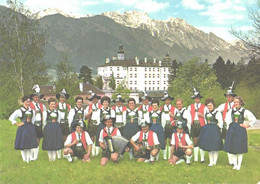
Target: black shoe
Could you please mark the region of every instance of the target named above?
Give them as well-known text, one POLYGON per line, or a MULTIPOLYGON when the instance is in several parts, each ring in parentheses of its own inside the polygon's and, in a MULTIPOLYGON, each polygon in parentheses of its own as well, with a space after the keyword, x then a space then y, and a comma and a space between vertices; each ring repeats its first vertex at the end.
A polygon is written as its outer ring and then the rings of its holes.
POLYGON ((202 161, 199 163, 204 163, 206 161, 202 161))

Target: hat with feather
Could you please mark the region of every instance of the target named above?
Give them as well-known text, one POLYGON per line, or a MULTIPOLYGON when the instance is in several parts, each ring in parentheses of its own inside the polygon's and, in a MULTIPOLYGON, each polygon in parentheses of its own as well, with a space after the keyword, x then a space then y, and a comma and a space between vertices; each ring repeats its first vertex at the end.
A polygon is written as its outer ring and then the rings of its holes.
POLYGON ((59 99, 61 96, 66 98, 67 99, 68 99, 70 95, 68 94, 67 93, 65 89, 63 89, 60 93, 56 94, 56 98, 59 99))
POLYGON ((160 99, 163 101, 165 101, 167 99, 174 100, 174 97, 171 97, 168 93, 166 90, 164 93, 164 97, 160 99))
POLYGON ((203 98, 203 96, 201 96, 200 92, 195 89, 197 88, 194 88, 194 95, 190 97, 193 99, 198 98, 203 98))
POLYGON ((44 96, 44 95, 40 93, 40 88, 38 84, 35 84, 32 89, 33 91, 34 89, 35 93, 32 93, 30 96, 31 100, 34 96, 38 96, 41 100, 44 96))
POLYGON ((235 81, 233 81, 231 86, 229 87, 227 91, 224 95, 225 97, 230 95, 231 96, 236 97, 234 96, 238 96, 233 92, 234 82, 235 81))

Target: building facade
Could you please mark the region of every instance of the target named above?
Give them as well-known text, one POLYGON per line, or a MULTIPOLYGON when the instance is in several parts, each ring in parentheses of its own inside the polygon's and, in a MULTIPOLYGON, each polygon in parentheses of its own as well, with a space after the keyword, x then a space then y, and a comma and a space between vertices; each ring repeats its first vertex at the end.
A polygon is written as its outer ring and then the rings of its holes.
POLYGON ((111 60, 107 58, 104 65, 98 67, 98 75, 102 76, 103 80, 103 89, 109 89, 109 82, 113 74, 116 84, 116 88, 120 83, 126 87, 131 90, 143 91, 147 91, 164 90, 168 90, 168 78, 171 71, 171 60, 168 54, 166 54, 166 57, 161 61, 154 58, 154 59, 149 60, 145 58, 141 60, 136 57, 135 59, 125 59, 123 48, 124 47, 120 45, 117 58, 114 58, 111 60))

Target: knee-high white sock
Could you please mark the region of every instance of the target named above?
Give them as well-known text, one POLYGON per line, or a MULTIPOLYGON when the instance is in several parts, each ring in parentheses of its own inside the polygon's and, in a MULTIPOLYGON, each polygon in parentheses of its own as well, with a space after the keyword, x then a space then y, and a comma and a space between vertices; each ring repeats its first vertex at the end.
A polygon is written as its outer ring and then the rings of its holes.
POLYGON ((154 161, 155 159, 155 157, 151 155, 150 156, 150 161, 154 161))
POLYGON ((26 155, 25 150, 21 150, 21 154, 23 161, 26 161, 26 155))
POLYGON ((171 146, 169 144, 168 149, 168 160, 171 156, 171 146))
POLYGON ((97 147, 96 145, 95 150, 96 155, 98 155, 100 150, 100 147, 97 147))
POLYGON ((34 160, 37 160, 39 151, 39 146, 36 148, 34 148, 34 154, 33 152, 34 156, 34 160))
POLYGON ((52 151, 48 151, 47 150, 48 154, 49 161, 52 161, 52 151))
POLYGON ((228 162, 231 166, 232 163, 233 165, 232 160, 233 159, 232 154, 228 153, 227 153, 228 158, 228 162))
POLYGON ((160 160, 159 159, 160 151, 156 156, 156 161, 160 160))
POLYGON ((204 154, 205 154, 204 150, 200 149, 201 162, 202 162, 206 159, 204 159, 204 154))
POLYGON ((57 151, 52 151, 52 160, 55 161, 56 159, 56 157, 57 151))
MULTIPOLYGON (((164 161, 165 160, 167 159, 167 150, 165 149, 163 150, 162 151, 164 161)), ((158 153, 158 155, 159 155, 159 154, 158 153)))
POLYGON ((189 164, 191 160, 192 156, 193 155, 189 156, 186 155, 186 163, 189 164))
POLYGON ((92 146, 92 156, 95 156, 95 143, 93 143, 92 146))
POLYGON ((233 153, 233 162, 234 166, 233 169, 236 169, 237 167, 237 155, 234 155, 233 153))
POLYGON ((61 150, 58 150, 57 153, 58 160, 59 159, 61 158, 61 150))
POLYGON ((130 160, 134 159, 133 158, 132 148, 131 150, 130 148, 129 155, 130 160))
POLYGON ((214 155, 213 151, 211 151, 208 153, 209 157, 209 165, 207 166, 213 166, 213 161, 214 163, 213 159, 214 161, 214 155))
POLYGON ((194 147, 194 160, 195 162, 198 161, 198 153, 199 147, 194 147))
POLYGON ((216 165, 218 158, 218 151, 214 151, 213 154, 213 164, 216 165))
POLYGON ((31 152, 30 149, 26 149, 26 162, 29 163, 30 161, 30 156, 31 152))
POLYGON ((238 164, 236 169, 239 170, 240 170, 243 158, 243 154, 239 154, 237 155, 238 159, 238 164))

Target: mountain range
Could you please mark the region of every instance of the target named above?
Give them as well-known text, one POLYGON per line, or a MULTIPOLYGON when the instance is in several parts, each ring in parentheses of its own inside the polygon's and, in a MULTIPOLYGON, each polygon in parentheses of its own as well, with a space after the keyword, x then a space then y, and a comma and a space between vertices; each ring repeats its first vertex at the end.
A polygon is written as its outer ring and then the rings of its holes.
POLYGON ((73 15, 64 13, 56 9, 49 9, 42 12, 38 12, 37 16, 41 26, 47 29, 47 43, 45 49, 44 59, 53 69, 61 59, 61 54, 66 52, 69 56, 77 72, 82 65, 86 65, 93 68, 95 72, 97 66, 104 64, 106 59, 117 55, 119 45, 124 45, 125 58, 133 58, 137 57, 141 59, 145 57, 149 59, 156 58, 161 61, 165 56, 167 52, 170 57, 180 62, 184 62, 197 56, 203 60, 207 58, 209 63, 214 63, 218 56, 222 56, 225 60, 229 59, 233 62, 238 62, 243 56, 244 49, 237 45, 229 43, 212 33, 206 33, 196 28, 189 24, 184 20, 179 18, 171 18, 168 20, 154 20, 144 13, 135 11, 128 11, 123 14, 115 12, 107 12, 100 15, 73 15))

